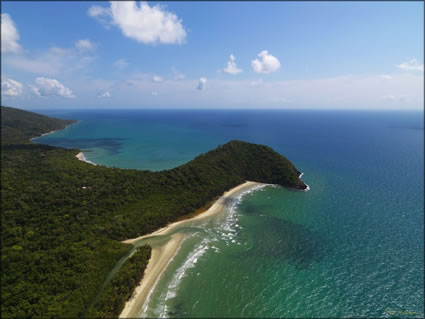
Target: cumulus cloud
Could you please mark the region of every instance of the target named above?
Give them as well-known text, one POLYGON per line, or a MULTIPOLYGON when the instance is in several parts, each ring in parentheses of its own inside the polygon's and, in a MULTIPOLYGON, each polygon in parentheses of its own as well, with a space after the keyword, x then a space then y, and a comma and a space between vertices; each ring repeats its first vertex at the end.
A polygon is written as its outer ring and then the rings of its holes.
POLYGON ((402 64, 397 65, 397 69, 398 68, 405 71, 420 71, 424 72, 424 64, 419 64, 417 60, 415 59, 411 59, 410 61, 401 63, 402 64))
POLYGON ((235 57, 232 53, 229 58, 229 60, 226 67, 223 71, 230 74, 234 75, 242 72, 242 69, 239 69, 236 64, 235 60, 237 59, 235 57))
POLYGON ((254 81, 250 83, 251 86, 257 88, 261 87, 263 86, 263 82, 262 79, 257 80, 259 81, 254 81))
POLYGON ((114 66, 120 69, 123 69, 128 66, 128 64, 126 60, 122 58, 122 59, 117 60, 114 64, 114 66))
POLYGON ((8 78, 6 78, 1 80, 1 94, 7 96, 18 96, 22 95, 23 87, 23 85, 19 82, 15 80, 8 78))
POLYGON ((261 60, 257 59, 251 61, 252 67, 255 73, 262 73, 266 74, 271 73, 277 71, 280 67, 281 66, 279 60, 275 57, 269 54, 267 50, 262 50, 257 56, 261 58, 261 60))
POLYGON ((105 25, 114 25, 120 28, 124 35, 139 42, 147 44, 154 44, 158 43, 167 44, 182 44, 186 38, 186 32, 182 24, 182 20, 178 18, 175 14, 167 11, 160 5, 156 5, 151 7, 144 1, 139 4, 135 1, 111 1, 108 8, 97 6, 91 6, 87 14, 105 25))
POLYGON ((42 77, 39 77, 35 79, 36 86, 30 86, 34 94, 41 96, 60 96, 68 98, 74 98, 75 96, 70 89, 65 87, 62 83, 55 79, 46 78, 42 77))
POLYGON ((104 92, 100 92, 97 96, 99 98, 110 98, 111 96, 110 92, 108 91, 102 91, 104 92))
POLYGON ((20 52, 21 48, 18 42, 20 38, 18 31, 14 22, 11 18, 9 14, 5 13, 1 13, 1 53, 13 52, 15 53, 20 52))
POLYGON ((152 77, 153 82, 159 83, 163 81, 163 78, 159 76, 155 75, 152 77))
POLYGON ((201 77, 199 80, 197 87, 198 90, 204 90, 206 89, 206 85, 207 79, 205 77, 201 77))
POLYGON ((81 50, 82 51, 93 51, 96 49, 96 45, 94 43, 87 39, 81 39, 77 41, 75 45, 77 49, 81 50))

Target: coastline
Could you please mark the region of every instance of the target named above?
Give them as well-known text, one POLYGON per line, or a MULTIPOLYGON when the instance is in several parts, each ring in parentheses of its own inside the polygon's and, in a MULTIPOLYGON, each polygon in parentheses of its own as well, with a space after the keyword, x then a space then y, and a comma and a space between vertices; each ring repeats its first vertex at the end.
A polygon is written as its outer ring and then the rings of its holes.
POLYGON ((79 152, 75 157, 79 160, 96 166, 97 164, 88 160, 87 159, 84 155, 84 153, 83 152, 79 152))
MULTIPOLYGON (((46 133, 44 133, 39 136, 34 137, 30 139, 30 141, 35 140, 33 139, 39 138, 43 136, 48 135, 54 133, 58 131, 61 131, 59 130, 54 130, 46 133)), ((67 128, 69 126, 68 124, 67 128)), ((66 128, 65 126, 64 130, 66 128)), ((69 124, 72 125, 74 124, 69 124)))
MULTIPOLYGON (((152 254, 147 266, 143 277, 141 281, 134 291, 130 299, 125 304, 124 308, 118 318, 130 318, 137 317, 145 301, 154 287, 157 281, 172 259, 178 251, 185 235, 176 233, 172 235, 165 245, 158 247, 152 247, 152 254)), ((226 192, 206 211, 192 218, 175 222, 164 227, 152 233, 123 241, 123 243, 134 244, 142 239, 153 236, 166 235, 172 232, 177 226, 195 220, 204 219, 210 217, 223 211, 225 204, 227 198, 231 197, 237 193, 252 188, 253 186, 262 185, 262 183, 248 181, 233 188, 226 192)))
POLYGON ((34 140, 34 139, 54 133, 58 131, 64 130, 69 127, 73 125, 77 124, 81 121, 79 120, 78 120, 74 123, 72 123, 68 125, 61 129, 54 130, 46 133, 41 134, 40 136, 36 136, 32 138, 30 138, 30 141, 34 140))
MULTIPOLYGON (((78 124, 81 121, 79 120, 74 123, 72 123, 66 126, 62 129, 55 130, 45 133, 44 133, 39 136, 34 137, 30 139, 31 142, 35 139, 51 134, 59 131, 64 130, 70 126, 78 124)), ((85 156, 83 152, 79 152, 76 156, 77 159, 90 164, 96 166, 97 164, 88 160, 85 156)))
MULTIPOLYGON (((310 189, 309 185, 304 182, 304 183, 306 186, 307 187, 303 190, 302 191, 306 192, 310 190, 310 189)), ((301 172, 298 178, 301 180, 301 179, 304 174, 305 173, 301 172)))

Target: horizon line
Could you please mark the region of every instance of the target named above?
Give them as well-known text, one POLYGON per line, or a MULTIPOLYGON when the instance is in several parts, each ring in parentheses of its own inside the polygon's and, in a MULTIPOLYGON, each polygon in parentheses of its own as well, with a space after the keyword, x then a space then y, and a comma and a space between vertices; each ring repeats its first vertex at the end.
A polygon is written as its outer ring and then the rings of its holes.
POLYGON ((70 110, 75 111, 116 111, 120 110, 125 111, 139 110, 154 111, 219 111, 357 111, 361 112, 368 111, 395 111, 418 112, 424 112, 425 109, 415 108, 404 109, 400 108, 395 109, 369 108, 300 108, 168 108, 162 107, 156 108, 150 107, 128 108, 85 108, 81 107, 73 108, 63 108, 59 107, 43 108, 34 107, 29 108, 12 106, 3 105, 1 106, 7 107, 11 107, 30 111, 33 110, 44 110, 48 111, 57 110, 61 110, 66 111, 70 110))

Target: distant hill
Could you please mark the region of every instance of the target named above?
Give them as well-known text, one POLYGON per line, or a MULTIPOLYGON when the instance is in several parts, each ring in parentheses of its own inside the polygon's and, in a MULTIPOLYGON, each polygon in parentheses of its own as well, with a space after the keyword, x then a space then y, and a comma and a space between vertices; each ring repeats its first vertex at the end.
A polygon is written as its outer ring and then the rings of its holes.
POLYGON ((54 118, 23 110, 9 107, 1 106, 1 144, 10 144, 29 143, 30 139, 52 131, 62 129, 71 124, 76 123, 76 120, 65 120, 54 118))
POLYGON ((101 285, 118 260, 129 251, 130 245, 121 244, 120 240, 147 234, 202 208, 229 189, 248 180, 276 184, 295 189, 305 189, 306 185, 298 178, 299 172, 290 161, 267 146, 252 144, 240 141, 232 141, 204 154, 177 168, 156 172, 111 168, 99 165, 94 166, 76 159, 77 150, 30 143, 28 139, 75 122, 50 118, 30 112, 2 107, 2 130, 8 135, 2 136, 1 167, 1 245, 2 260, 1 283, 1 314, 3 318, 16 317, 59 317, 76 318, 88 313, 96 317, 115 317, 119 315, 125 302, 140 279, 150 256, 150 247, 143 247, 135 257, 125 263, 102 293, 100 299, 92 305, 101 285))

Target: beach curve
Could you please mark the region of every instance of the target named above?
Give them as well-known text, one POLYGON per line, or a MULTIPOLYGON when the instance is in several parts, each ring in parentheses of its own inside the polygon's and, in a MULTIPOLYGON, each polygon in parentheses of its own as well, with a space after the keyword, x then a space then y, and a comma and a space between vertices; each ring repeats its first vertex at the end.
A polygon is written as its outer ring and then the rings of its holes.
POLYGON ((76 156, 76 158, 80 160, 81 161, 91 164, 91 165, 95 165, 96 166, 97 164, 88 160, 87 159, 84 154, 83 152, 79 152, 76 156))
MULTIPOLYGON (((152 247, 152 252, 151 257, 145 270, 144 276, 139 284, 135 289, 130 299, 125 304, 124 308, 118 318, 132 318, 137 317, 148 296, 155 285, 159 278, 178 251, 181 244, 185 238, 184 234, 174 233, 165 244, 159 247, 152 247)), ((226 200, 236 194, 247 190, 253 187, 264 184, 257 182, 248 181, 235 187, 224 193, 207 211, 192 218, 175 222, 152 233, 123 241, 123 243, 134 244, 143 239, 150 237, 170 234, 176 228, 186 223, 196 220, 208 218, 223 211, 225 207, 226 200)))

